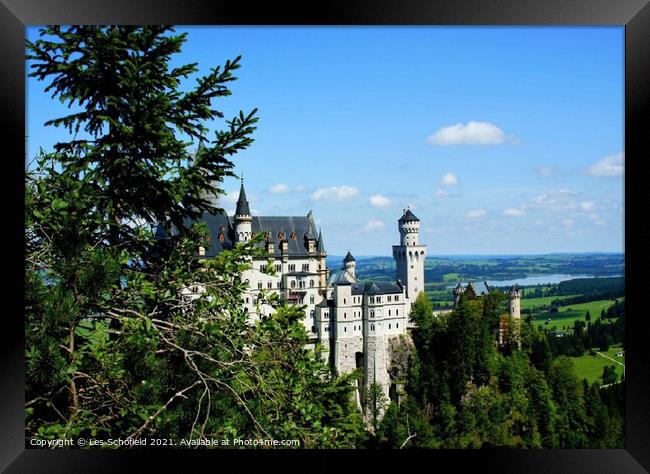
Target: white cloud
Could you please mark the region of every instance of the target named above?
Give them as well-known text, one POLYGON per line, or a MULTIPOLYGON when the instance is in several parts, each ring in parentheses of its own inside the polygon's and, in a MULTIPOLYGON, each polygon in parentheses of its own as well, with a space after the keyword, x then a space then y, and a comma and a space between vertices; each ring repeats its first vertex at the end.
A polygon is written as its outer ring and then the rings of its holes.
POLYGON ((377 208, 386 207, 390 205, 390 200, 387 198, 379 194, 378 194, 371 196, 369 199, 370 203, 372 206, 377 208))
POLYGON ((486 211, 482 209, 477 209, 479 210, 473 210, 467 213, 465 217, 469 219, 478 219, 483 217, 486 215, 486 211))
POLYGON ((593 176, 622 176, 624 172, 624 153, 622 152, 616 154, 607 156, 587 168, 586 173, 593 176))
POLYGON ((444 186, 453 186, 458 184, 458 179, 455 175, 451 173, 446 173, 441 180, 441 184, 444 186))
POLYGON ((525 211, 522 209, 508 208, 504 210, 503 210, 502 214, 505 216, 512 217, 516 217, 525 215, 525 211))
POLYGON ((268 192, 271 194, 285 194, 290 192, 290 188, 285 184, 280 183, 275 185, 270 188, 269 188, 268 192))
POLYGON ((382 221, 378 219, 372 219, 367 222, 367 224, 361 229, 365 232, 371 232, 382 228, 385 227, 385 223, 382 221))
POLYGON ((573 191, 564 189, 554 189, 545 194, 544 194, 532 199, 529 203, 521 207, 525 209, 532 208, 539 208, 555 210, 575 210, 578 205, 572 200, 577 193, 573 191))
POLYGON ((438 198, 443 198, 447 196, 448 196, 448 192, 447 192, 443 190, 437 190, 434 194, 435 197, 438 198))
POLYGON ((589 211, 593 209, 594 207, 594 202, 590 201, 584 201, 580 203, 580 208, 585 211, 589 211))
POLYGON ((454 145, 465 144, 488 145, 495 145, 502 144, 506 141, 506 137, 504 133, 500 128, 489 122, 482 122, 470 121, 464 125, 460 123, 453 125, 441 128, 432 135, 428 137, 427 142, 433 145, 454 145))
POLYGON ((348 186, 345 185, 341 186, 334 186, 326 188, 320 188, 311 194, 312 199, 317 200, 344 200, 351 199, 359 195, 358 189, 348 186))
POLYGON ((574 220, 572 219, 564 219, 563 221, 562 219, 562 224, 566 227, 570 227, 574 224, 574 220))

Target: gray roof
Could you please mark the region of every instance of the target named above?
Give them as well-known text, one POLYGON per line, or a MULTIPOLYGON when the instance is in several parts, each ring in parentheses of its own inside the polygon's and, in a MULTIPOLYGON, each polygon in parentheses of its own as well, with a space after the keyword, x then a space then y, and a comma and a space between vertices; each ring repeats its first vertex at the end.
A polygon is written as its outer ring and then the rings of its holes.
POLYGON ((342 269, 341 271, 333 273, 328 280, 328 285, 334 284, 339 285, 348 285, 356 283, 356 279, 348 272, 342 269))
MULTIPOLYGON (((288 243, 288 255, 302 257, 310 255, 306 236, 316 234, 312 218, 305 216, 252 216, 252 232, 256 234, 268 232, 269 241, 278 243, 280 234, 288 243), (295 239, 290 238, 295 232, 295 239)), ((235 244, 235 226, 234 217, 228 216, 224 213, 212 214, 205 213, 198 221, 206 222, 210 236, 210 245, 206 250, 205 257, 214 257, 223 250, 233 248, 235 244)), ((274 248, 274 257, 282 256, 280 245, 276 244, 274 248)), ((194 221, 186 218, 184 225, 188 228, 194 221)), ((265 245, 262 241, 261 248, 265 245)))
POLYGON ((399 220, 399 222, 410 221, 419 221, 419 219, 412 213, 410 209, 407 209, 399 220))
POLYGON ((319 229, 319 232, 317 245, 317 249, 319 253, 325 253, 324 241, 323 240, 321 229, 319 229))
POLYGON ((331 300, 323 299, 321 302, 316 305, 316 307, 333 307, 333 301, 331 300))
POLYGON ((239 197, 237 203, 235 215, 245 215, 249 216, 251 215, 248 202, 246 196, 243 181, 242 179, 239 197))
POLYGON ((380 281, 375 282, 364 282, 352 284, 352 295, 360 295, 365 294, 372 295, 395 294, 402 294, 402 287, 396 283, 380 281))
POLYGON ((352 262, 356 261, 354 257, 351 254, 349 250, 348 252, 344 259, 343 260, 344 263, 351 262, 352 262))
POLYGON ((473 290, 477 297, 478 296, 485 295, 490 293, 490 290, 488 286, 485 282, 473 282, 475 283, 469 282, 471 283, 468 283, 467 287, 472 286, 473 290))

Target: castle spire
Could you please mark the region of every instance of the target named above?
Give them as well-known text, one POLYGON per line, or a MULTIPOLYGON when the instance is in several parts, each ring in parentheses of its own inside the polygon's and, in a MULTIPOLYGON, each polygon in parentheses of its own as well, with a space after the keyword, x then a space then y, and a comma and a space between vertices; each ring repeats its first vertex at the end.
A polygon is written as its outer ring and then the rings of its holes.
POLYGON ((246 195, 244 187, 243 176, 241 178, 241 184, 239 197, 237 203, 235 215, 238 216, 250 216, 250 212, 249 205, 246 195))
POLYGON ((324 243, 321 230, 319 227, 319 233, 318 237, 317 248, 318 252, 322 254, 325 253, 324 243))

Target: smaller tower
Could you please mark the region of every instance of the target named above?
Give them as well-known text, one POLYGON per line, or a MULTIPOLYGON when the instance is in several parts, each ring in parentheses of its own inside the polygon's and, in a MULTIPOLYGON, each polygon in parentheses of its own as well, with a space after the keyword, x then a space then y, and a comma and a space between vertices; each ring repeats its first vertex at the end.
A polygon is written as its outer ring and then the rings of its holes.
POLYGON ((318 239, 317 244, 317 249, 319 265, 318 267, 319 281, 319 286, 323 292, 326 292, 327 281, 328 275, 326 263, 326 258, 327 254, 325 249, 324 242, 321 229, 319 229, 318 239))
POLYGON ((457 307, 460 299, 460 297, 464 291, 464 289, 461 284, 460 282, 459 282, 453 291, 454 299, 454 307, 457 307))
POLYGON ((244 187, 243 179, 242 177, 240 192, 234 217, 236 238, 237 242, 245 242, 251 239, 252 231, 252 219, 244 187))
MULTIPOLYGON (((514 341, 519 349, 521 348, 520 326, 521 320, 520 308, 521 302, 521 290, 515 285, 513 285, 507 294, 508 298, 508 311, 510 319, 512 338, 513 336, 514 341)), ((503 334, 502 339, 503 341, 503 334)))
POLYGON ((343 266, 344 270, 351 274, 355 279, 356 277, 356 261, 349 251, 348 252, 343 261, 343 266))

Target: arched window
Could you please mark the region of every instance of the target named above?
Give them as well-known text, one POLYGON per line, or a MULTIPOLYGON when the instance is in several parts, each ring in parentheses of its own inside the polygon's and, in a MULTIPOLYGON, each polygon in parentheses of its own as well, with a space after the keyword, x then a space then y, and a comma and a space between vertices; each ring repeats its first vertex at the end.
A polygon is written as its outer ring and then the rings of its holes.
POLYGON ((310 317, 314 317, 314 310, 311 310, 310 313, 310 317))
POLYGON ((290 285, 292 289, 296 287, 296 283, 295 280, 292 280, 290 284, 290 285))
POLYGON ((315 301, 315 298, 312 294, 310 297, 310 302, 312 305, 315 301))
POLYGON ((370 313, 370 317, 374 317, 374 311, 371 311, 370 313))
POLYGON ((312 289, 315 285, 314 281, 312 278, 310 281, 310 286, 312 289))
POLYGON ((261 291, 262 287, 262 283, 260 280, 258 283, 258 289, 260 289, 261 291))

